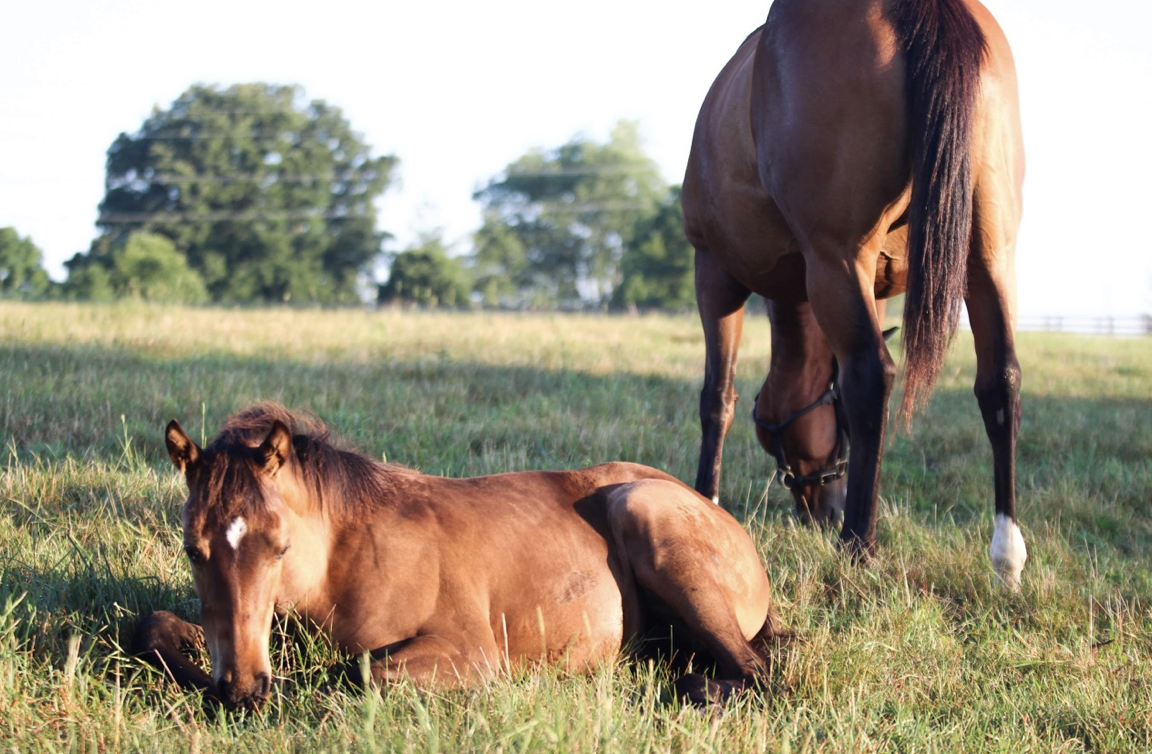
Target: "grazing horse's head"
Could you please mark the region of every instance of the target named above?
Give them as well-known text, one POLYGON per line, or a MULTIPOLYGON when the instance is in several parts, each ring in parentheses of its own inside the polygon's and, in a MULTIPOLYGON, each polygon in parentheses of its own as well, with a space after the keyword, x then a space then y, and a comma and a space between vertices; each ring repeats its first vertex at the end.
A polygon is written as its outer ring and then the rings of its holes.
POLYGON ((847 488, 846 481, 848 450, 847 424, 839 409, 839 391, 835 364, 825 390, 813 400, 797 408, 793 396, 783 395, 781 390, 772 391, 769 379, 754 404, 752 414, 760 444, 776 459, 777 477, 783 486, 793 494, 797 514, 805 524, 815 523, 839 526, 843 519, 847 488), (776 416, 775 421, 765 421, 761 416, 776 416))
POLYGON ((184 548, 190 562, 201 607, 200 616, 211 657, 212 673, 220 700, 232 706, 256 707, 270 695, 272 674, 268 649, 273 615, 279 597, 284 559, 292 544, 293 518, 291 502, 297 489, 292 433, 278 418, 256 437, 223 434, 204 450, 191 440, 175 420, 166 429, 166 445, 172 461, 185 475, 189 491, 182 513, 184 548))

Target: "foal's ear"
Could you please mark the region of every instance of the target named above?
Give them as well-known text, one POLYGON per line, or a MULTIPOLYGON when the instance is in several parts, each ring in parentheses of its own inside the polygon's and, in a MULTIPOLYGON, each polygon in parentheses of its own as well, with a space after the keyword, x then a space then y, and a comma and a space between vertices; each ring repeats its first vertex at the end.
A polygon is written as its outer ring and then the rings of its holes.
POLYGON ((258 458, 262 464, 264 472, 274 477, 290 457, 292 450, 292 436, 290 431, 284 423, 278 420, 273 425, 268 435, 256 452, 258 458))
POLYGON ((166 446, 170 457, 174 465, 185 475, 189 474, 200 458, 200 448, 186 434, 174 418, 167 426, 165 437, 166 446))

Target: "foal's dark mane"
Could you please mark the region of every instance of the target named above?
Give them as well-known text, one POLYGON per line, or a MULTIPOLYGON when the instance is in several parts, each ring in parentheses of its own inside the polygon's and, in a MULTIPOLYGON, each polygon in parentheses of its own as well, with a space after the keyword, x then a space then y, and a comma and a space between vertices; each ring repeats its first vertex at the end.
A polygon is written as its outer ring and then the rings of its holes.
POLYGON ((377 462, 332 437, 331 432, 320 418, 308 413, 296 413, 275 402, 261 402, 232 415, 205 450, 208 457, 227 459, 224 463, 211 463, 210 497, 218 501, 260 499, 260 495, 240 494, 256 482, 254 474, 233 474, 237 462, 254 472, 258 464, 254 452, 268 436, 277 421, 284 424, 292 435, 294 455, 302 478, 311 495, 312 501, 321 511, 340 519, 386 503, 391 496, 394 475, 398 472, 411 472, 402 466, 377 462))

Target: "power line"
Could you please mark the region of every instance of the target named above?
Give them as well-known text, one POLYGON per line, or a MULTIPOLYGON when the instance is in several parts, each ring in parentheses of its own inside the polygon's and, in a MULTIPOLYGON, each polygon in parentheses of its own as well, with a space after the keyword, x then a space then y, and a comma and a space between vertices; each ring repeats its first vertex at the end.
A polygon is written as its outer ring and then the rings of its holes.
POLYGON ((267 128, 263 129, 238 129, 234 131, 227 131, 215 132, 211 131, 181 134, 120 134, 132 142, 149 141, 199 141, 245 139, 282 139, 286 140, 297 137, 303 134, 307 136, 303 141, 329 141, 333 138, 329 134, 327 139, 318 139, 321 134, 311 133, 305 133, 305 129, 286 129, 267 128))
POLYGON ((556 177, 598 175, 625 175, 640 174, 651 172, 651 167, 643 165, 605 165, 591 166, 563 166, 555 168, 530 169, 513 169, 505 171, 504 175, 508 178, 515 177, 556 177))
POLYGON ((359 219, 371 219, 373 216, 363 213, 351 213, 335 211, 311 210, 273 210, 263 211, 256 210, 244 212, 224 211, 194 212, 166 211, 144 212, 114 212, 102 213, 97 220, 97 225, 111 225, 149 223, 187 224, 205 222, 254 222, 264 220, 359 219))
POLYGON ((345 174, 280 174, 272 173, 264 174, 248 173, 250 174, 181 176, 163 174, 144 177, 117 177, 111 182, 126 184, 139 183, 173 185, 190 185, 203 183, 232 184, 251 183, 255 184, 270 183, 349 182, 360 180, 362 176, 345 174))
MULTIPOLYGON (((327 181, 338 182, 349 182, 359 180, 362 176, 356 173, 300 174, 285 174, 271 173, 265 174, 247 173, 228 175, 202 175, 188 176, 165 174, 131 178, 119 177, 114 180, 126 183, 139 182, 156 184, 187 185, 205 183, 235 184, 250 183, 303 183, 327 181)), ((642 173, 643 169, 624 166, 592 166, 586 167, 561 168, 557 170, 513 171, 505 174, 509 177, 546 177, 604 175, 625 175, 642 173)))
POLYGON ((607 202, 576 204, 570 204, 546 202, 539 203, 547 212, 566 213, 624 212, 629 211, 643 211, 651 209, 651 205, 644 203, 619 201, 621 202, 607 202))
MULTIPOLYGON (((313 209, 295 210, 211 211, 206 212, 192 211, 112 212, 102 213, 97 220, 97 225, 113 225, 150 223, 187 224, 206 222, 254 222, 263 220, 360 219, 373 219, 372 214, 313 209)), ((639 212, 651 209, 650 205, 638 202, 602 202, 569 205, 544 203, 546 211, 556 214, 575 214, 621 212, 639 212)))

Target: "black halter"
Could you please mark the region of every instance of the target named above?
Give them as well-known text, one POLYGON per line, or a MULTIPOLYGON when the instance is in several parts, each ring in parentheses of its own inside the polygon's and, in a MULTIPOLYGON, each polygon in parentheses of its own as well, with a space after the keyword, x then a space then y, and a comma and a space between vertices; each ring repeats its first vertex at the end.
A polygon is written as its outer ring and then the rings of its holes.
POLYGON ((847 433, 837 411, 837 422, 838 436, 836 450, 836 460, 831 468, 798 477, 788 462, 784 452, 782 441, 782 433, 792 422, 819 407, 827 405, 836 405, 839 400, 839 391, 836 383, 838 372, 835 368, 828 388, 814 402, 792 414, 779 423, 770 424, 759 419, 756 414, 757 395, 752 408, 751 417, 756 426, 766 431, 771 439, 772 453, 778 464, 777 476, 786 490, 811 485, 822 486, 842 478, 847 472, 849 441, 847 433))

